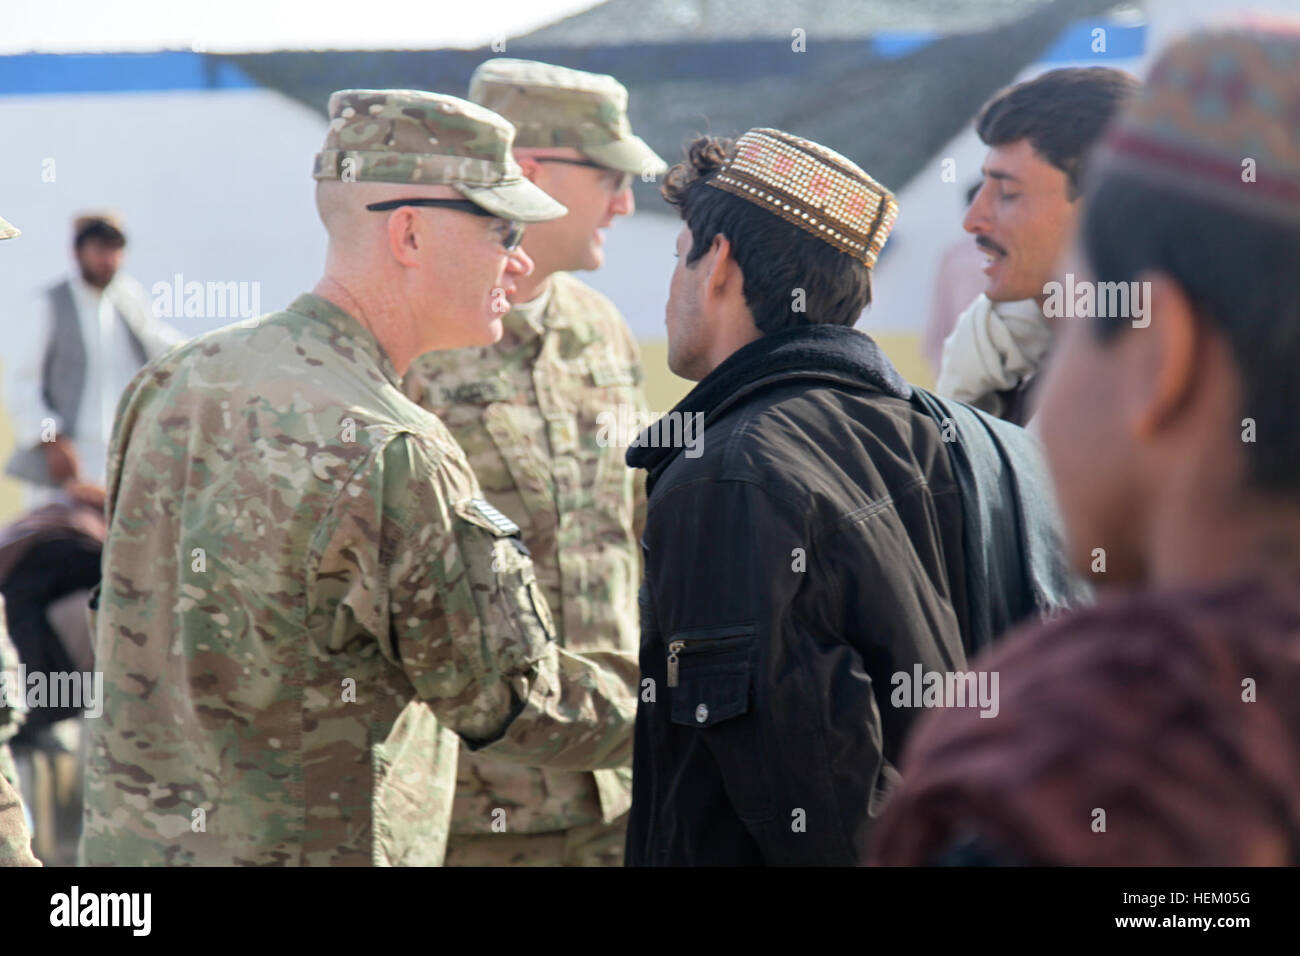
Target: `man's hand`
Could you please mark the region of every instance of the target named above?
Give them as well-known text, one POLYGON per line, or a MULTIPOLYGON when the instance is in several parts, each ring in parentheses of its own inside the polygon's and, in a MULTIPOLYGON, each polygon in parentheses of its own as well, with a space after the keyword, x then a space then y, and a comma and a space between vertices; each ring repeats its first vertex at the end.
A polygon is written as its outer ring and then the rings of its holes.
POLYGON ((47 467, 52 481, 55 485, 61 486, 69 481, 81 481, 81 463, 74 445, 66 436, 59 435, 51 442, 44 443, 47 467))
POLYGON ((76 501, 101 511, 105 509, 106 491, 102 486, 80 481, 70 481, 63 486, 63 491, 76 501))

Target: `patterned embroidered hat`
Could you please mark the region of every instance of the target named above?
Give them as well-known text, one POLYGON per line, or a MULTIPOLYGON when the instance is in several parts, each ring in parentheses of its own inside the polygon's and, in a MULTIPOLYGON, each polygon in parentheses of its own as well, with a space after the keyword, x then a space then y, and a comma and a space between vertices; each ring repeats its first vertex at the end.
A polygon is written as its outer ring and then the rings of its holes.
POLYGON ((1156 62, 1133 104, 1112 127, 1099 150, 1092 169, 1097 181, 1116 174, 1137 177, 1155 187, 1191 197, 1243 215, 1300 227, 1300 21, 1254 18, 1192 35, 1171 44, 1156 62))
POLYGON ((744 133, 737 142, 735 156, 707 184, 753 202, 872 268, 897 218, 898 204, 893 194, 845 156, 818 144, 775 129, 757 128, 744 133))

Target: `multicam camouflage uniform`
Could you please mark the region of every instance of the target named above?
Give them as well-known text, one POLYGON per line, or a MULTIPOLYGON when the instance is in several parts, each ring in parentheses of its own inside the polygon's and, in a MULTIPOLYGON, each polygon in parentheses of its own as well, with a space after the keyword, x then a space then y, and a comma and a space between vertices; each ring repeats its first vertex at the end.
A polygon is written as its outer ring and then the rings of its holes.
MULTIPOLYGON (((20 708, 9 706, 9 694, 0 695, 0 866, 40 866, 31 851, 31 841, 19 792, 19 780, 8 743, 21 727, 22 712, 20 708)), ((18 686, 18 654, 7 633, 4 599, 0 596, 0 674, 4 674, 7 685, 16 694, 21 695, 25 689, 18 686)), ((8 224, 0 218, 0 234, 8 224)))
MULTIPOLYGON (((508 759, 580 770, 627 765, 639 669, 627 654, 574 655, 557 648, 546 602, 511 522, 485 501, 464 455, 438 420, 408 400, 381 344, 355 319, 323 298, 308 294, 249 328, 236 325, 201 337, 152 363, 136 377, 119 406, 109 464, 108 533, 97 616, 97 659, 104 671, 104 712, 91 729, 82 856, 90 864, 439 864, 444 856, 460 735, 508 759)), ((521 219, 545 219, 563 209, 520 179, 510 155, 510 130, 501 118, 455 98, 404 91, 348 91, 331 97, 332 129, 315 175, 444 183, 443 175, 468 175, 467 195, 521 219)))
MULTIPOLYGON (((567 273, 554 273, 543 296, 505 315, 503 339, 494 346, 433 353, 417 358, 404 380, 407 395, 440 418, 463 448, 488 498, 519 523, 558 626, 560 642, 570 650, 636 650, 639 645, 640 522, 644 511, 644 477, 625 466, 623 446, 599 438, 612 432, 602 414, 630 422, 646 411, 639 351, 620 313, 607 298, 567 273)), ((461 756, 448 862, 460 864, 559 863, 620 864, 632 785, 629 768, 581 773, 525 767, 466 752, 461 756)), ((516 125, 515 147, 573 147, 604 166, 633 174, 662 174, 667 165, 632 132, 627 118, 627 90, 613 78, 525 60, 493 59, 480 65, 470 82, 470 99, 499 113, 516 125)))
MULTIPOLYGON (((404 381, 407 394, 439 417, 463 447, 488 499, 519 522, 564 645, 571 650, 618 649, 633 651, 638 647, 639 528, 633 527, 638 508, 644 509, 643 481, 634 488, 634 472, 623 463, 624 447, 598 441, 606 415, 617 416, 620 403, 632 413, 645 412, 639 351, 619 313, 606 298, 567 274, 558 273, 540 322, 534 326, 518 309, 506 314, 504 338, 494 346, 429 354, 418 359, 404 381)), ((458 834, 494 834, 495 809, 505 809, 504 825, 511 834, 549 832, 616 820, 630 807, 630 772, 625 769, 582 774, 513 765, 478 754, 462 756, 452 828, 458 834)))

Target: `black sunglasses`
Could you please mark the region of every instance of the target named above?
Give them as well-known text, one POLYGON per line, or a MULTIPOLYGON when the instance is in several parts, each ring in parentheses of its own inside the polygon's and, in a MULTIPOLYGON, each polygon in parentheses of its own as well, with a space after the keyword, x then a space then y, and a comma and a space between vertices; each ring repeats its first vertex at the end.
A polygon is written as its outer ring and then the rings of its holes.
POLYGON ((457 199, 418 198, 391 200, 368 204, 365 208, 369 211, 388 211, 405 206, 416 206, 446 208, 464 212, 479 216, 501 219, 507 226, 507 231, 502 243, 507 252, 511 252, 519 247, 524 233, 525 223, 503 218, 469 200, 457 199))
POLYGON ((559 157, 539 157, 535 160, 540 163, 556 163, 597 169, 603 171, 606 175, 605 180, 613 192, 620 193, 630 188, 634 174, 608 167, 594 161, 559 157))

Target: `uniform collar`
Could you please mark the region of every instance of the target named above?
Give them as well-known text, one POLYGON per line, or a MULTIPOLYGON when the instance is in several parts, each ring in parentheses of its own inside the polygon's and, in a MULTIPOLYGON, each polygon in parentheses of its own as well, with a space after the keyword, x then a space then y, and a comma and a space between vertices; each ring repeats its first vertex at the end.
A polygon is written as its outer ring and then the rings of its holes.
POLYGON ((364 353, 381 371, 391 384, 400 389, 402 381, 386 352, 373 334, 351 315, 328 300, 311 293, 306 293, 299 296, 289 305, 287 310, 312 319, 330 328, 333 334, 326 334, 331 345, 340 356, 354 362, 358 361, 357 351, 364 353))
POLYGON ((503 324, 507 332, 512 334, 513 338, 522 344, 542 335, 549 326, 553 311, 552 306, 554 299, 555 281, 553 277, 547 283, 543 291, 531 300, 519 304, 508 312, 503 319, 503 324))

